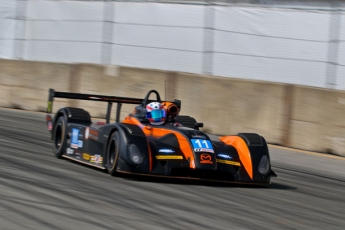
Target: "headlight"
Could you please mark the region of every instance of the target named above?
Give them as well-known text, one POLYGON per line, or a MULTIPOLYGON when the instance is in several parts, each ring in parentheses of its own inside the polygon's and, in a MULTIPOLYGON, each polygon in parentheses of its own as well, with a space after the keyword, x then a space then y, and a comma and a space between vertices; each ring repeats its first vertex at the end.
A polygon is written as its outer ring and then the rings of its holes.
POLYGON ((268 172, 270 168, 270 165, 267 155, 265 155, 261 158, 258 168, 258 170, 261 174, 266 175, 268 172))
POLYGON ((143 157, 140 151, 136 145, 132 144, 130 144, 129 147, 129 155, 132 162, 139 165, 140 164, 143 162, 143 157))

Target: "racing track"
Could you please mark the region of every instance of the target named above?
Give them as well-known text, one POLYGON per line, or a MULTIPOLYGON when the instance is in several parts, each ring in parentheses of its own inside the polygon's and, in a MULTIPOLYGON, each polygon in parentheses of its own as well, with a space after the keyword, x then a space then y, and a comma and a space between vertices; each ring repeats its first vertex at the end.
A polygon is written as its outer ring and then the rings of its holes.
POLYGON ((115 229, 119 230, 134 229, 147 230, 178 229, 286 229, 324 229, 345 230, 345 159, 341 157, 295 151, 270 146, 273 168, 279 177, 274 179, 271 188, 243 187, 210 183, 205 184, 191 181, 153 179, 147 178, 120 178, 112 177, 100 170, 69 161, 56 159, 53 155, 44 120, 44 114, 5 109, 0 109, 0 229, 53 229, 84 229, 115 229))

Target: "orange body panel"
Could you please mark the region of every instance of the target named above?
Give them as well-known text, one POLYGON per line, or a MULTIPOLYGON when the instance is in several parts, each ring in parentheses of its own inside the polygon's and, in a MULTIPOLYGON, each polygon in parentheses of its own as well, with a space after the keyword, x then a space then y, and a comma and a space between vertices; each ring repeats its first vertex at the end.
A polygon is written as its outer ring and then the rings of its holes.
POLYGON ((237 151, 239 155, 240 161, 241 159, 242 164, 250 177, 253 181, 253 169, 251 157, 250 152, 247 145, 243 139, 241 137, 237 136, 223 136, 218 139, 229 145, 231 145, 236 148, 237 151))
POLYGON ((164 108, 168 114, 178 115, 177 114, 179 113, 179 109, 178 108, 174 103, 170 102, 162 102, 162 103, 164 107, 164 108))
MULTIPOLYGON (((166 135, 171 133, 175 135, 177 137, 181 150, 186 158, 187 159, 189 159, 190 164, 190 168, 196 169, 195 168, 194 155, 191 149, 189 141, 184 136, 177 132, 172 130, 166 129, 162 127, 157 128, 153 126, 149 125, 146 126, 142 125, 138 119, 134 117, 128 116, 122 121, 124 122, 122 123, 135 125, 141 128, 145 134, 145 135, 155 137, 153 138, 158 138, 166 135)), ((151 160, 152 158, 151 151, 149 151, 150 153, 150 162, 151 160)), ((152 170, 151 168, 152 163, 151 161, 150 163, 150 170, 152 170)))

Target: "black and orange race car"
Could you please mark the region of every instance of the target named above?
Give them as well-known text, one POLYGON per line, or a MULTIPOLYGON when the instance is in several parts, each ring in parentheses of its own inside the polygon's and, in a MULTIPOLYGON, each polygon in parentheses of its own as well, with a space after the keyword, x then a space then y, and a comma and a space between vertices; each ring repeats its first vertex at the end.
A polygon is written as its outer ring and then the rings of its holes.
POLYGON ((162 101, 158 92, 154 90, 149 91, 143 99, 136 98, 96 95, 62 92, 57 92, 50 88, 47 112, 47 125, 51 133, 54 154, 58 159, 62 157, 107 170, 112 176, 124 173, 210 180, 263 185, 270 185, 271 178, 276 176, 271 167, 269 152, 265 139, 260 135, 252 133, 241 133, 213 138, 198 129, 204 125, 189 116, 180 116, 181 100, 167 101, 162 101), (52 109, 54 97, 62 98, 99 101, 108 103, 105 122, 92 122, 90 115, 85 109, 69 107, 61 108, 52 116, 52 109), (151 125, 146 115, 146 105, 153 101, 161 103, 166 111, 166 118, 164 124, 158 125, 151 125), (136 104, 134 112, 120 121, 120 113, 122 104, 136 104), (117 103, 115 122, 109 122, 113 103, 117 103), (150 96, 156 99, 150 100, 150 96))

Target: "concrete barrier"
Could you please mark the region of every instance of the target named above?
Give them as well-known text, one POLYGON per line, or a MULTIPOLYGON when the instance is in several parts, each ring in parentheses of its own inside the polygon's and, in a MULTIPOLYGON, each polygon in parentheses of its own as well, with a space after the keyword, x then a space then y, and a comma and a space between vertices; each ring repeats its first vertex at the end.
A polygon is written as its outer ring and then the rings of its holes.
POLYGON ((293 91, 293 103, 290 122, 291 121, 288 146, 295 148, 323 152, 327 152, 345 156, 345 91, 340 91, 298 86, 294 86, 293 91))
POLYGON ((284 110, 284 85, 280 84, 250 81, 235 79, 186 74, 177 74, 175 78, 176 83, 175 96, 182 100, 182 114, 189 114, 205 125, 205 130, 214 134, 236 134, 239 132, 253 132, 258 133, 264 136, 272 143, 280 143, 283 135, 284 110))
MULTIPOLYGON (((57 90, 66 91, 70 91, 70 77, 73 66, 66 64, 45 63, 41 62, 8 60, 0 59, 0 106, 35 111, 45 111, 47 106, 48 92, 48 88, 54 88, 57 90)), ((68 101, 57 100, 55 107, 61 107, 69 105, 68 101)))
MULTIPOLYGON (((181 114, 193 116, 200 122, 204 123, 204 131, 214 134, 236 134, 240 132, 254 132, 264 136, 269 143, 278 144, 290 147, 321 152, 329 152, 345 156, 345 131, 344 127, 345 99, 345 92, 339 91, 266 82, 253 81, 173 72, 124 67, 108 66, 89 64, 62 64, 26 61, 0 60, 0 106, 37 111, 45 111, 47 105, 48 89, 53 88, 58 91, 96 94, 143 98, 149 90, 154 89, 160 92, 162 99, 171 100, 178 99, 182 100, 182 107, 181 114)), ((66 106, 82 107, 89 111, 93 117, 104 118, 107 104, 100 102, 59 99, 55 99, 53 111, 66 106)), ((134 105, 124 105, 121 115, 122 119, 133 110, 134 105)), ((115 109, 112 118, 114 119, 115 109)))

